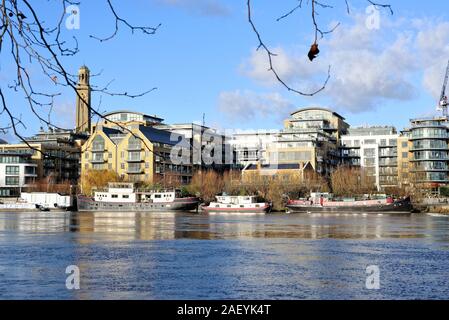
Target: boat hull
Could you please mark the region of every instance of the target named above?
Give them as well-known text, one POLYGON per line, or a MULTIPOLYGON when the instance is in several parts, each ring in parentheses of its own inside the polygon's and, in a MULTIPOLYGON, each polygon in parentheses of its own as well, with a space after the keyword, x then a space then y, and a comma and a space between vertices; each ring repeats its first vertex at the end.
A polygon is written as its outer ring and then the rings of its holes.
POLYGON ((119 212, 153 212, 176 211, 188 211, 197 209, 199 204, 199 199, 194 197, 190 198, 181 198, 171 202, 154 203, 146 202, 137 203, 115 202, 104 202, 96 201, 92 198, 83 196, 77 196, 77 207, 78 211, 90 211, 88 212, 96 211, 119 212))
POLYGON ((393 203, 386 204, 370 205, 341 205, 337 206, 327 205, 309 205, 297 204, 291 203, 286 206, 290 212, 299 213, 340 213, 344 212, 359 213, 375 213, 410 214, 413 209, 411 202, 405 200, 403 201, 397 201, 393 203))
POLYGON ((208 213, 266 213, 270 211, 271 210, 271 206, 267 205, 266 206, 258 208, 220 208, 205 206, 201 207, 202 211, 208 213))

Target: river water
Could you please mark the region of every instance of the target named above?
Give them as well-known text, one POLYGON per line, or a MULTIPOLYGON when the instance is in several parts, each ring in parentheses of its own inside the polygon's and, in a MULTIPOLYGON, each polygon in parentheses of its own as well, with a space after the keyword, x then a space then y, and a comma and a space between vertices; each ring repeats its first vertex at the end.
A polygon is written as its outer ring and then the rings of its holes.
POLYGON ((36 212, 32 213, 0 213, 0 299, 449 299, 449 217, 422 215, 403 216, 342 214, 338 215, 199 215, 186 213, 69 213, 36 212), (80 290, 66 289, 66 268, 70 265, 78 266, 80 273, 80 290), (376 266, 379 289, 367 287, 367 266, 376 266))

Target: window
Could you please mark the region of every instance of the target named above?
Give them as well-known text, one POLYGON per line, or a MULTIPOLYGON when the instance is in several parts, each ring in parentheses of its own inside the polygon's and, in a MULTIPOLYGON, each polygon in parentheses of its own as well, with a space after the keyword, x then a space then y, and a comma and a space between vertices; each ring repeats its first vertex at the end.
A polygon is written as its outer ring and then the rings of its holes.
POLYGON ((85 152, 85 159, 89 159, 89 153, 87 152, 85 152))
POLYGON ((11 186, 15 186, 19 185, 19 177, 11 176, 7 176, 5 179, 5 181, 6 185, 11 186))
POLYGON ((145 164, 145 168, 148 169, 150 168, 149 162, 146 162, 145 164))
POLYGON ((112 170, 112 165, 110 162, 108 165, 108 169, 111 170, 112 170))
POLYGON ((161 198, 161 194, 155 194, 154 197, 157 198, 161 198))
POLYGON ((408 141, 403 141, 402 143, 402 147, 405 148, 409 147, 408 146, 408 141))
POLYGON ((376 150, 372 148, 368 148, 370 149, 365 149, 364 152, 365 157, 374 157, 376 152, 376 150))
POLYGON ((104 170, 105 168, 103 164, 95 164, 95 162, 92 166, 93 170, 104 170))
POLYGON ((27 166, 25 168, 25 174, 28 175, 32 175, 36 174, 36 169, 35 167, 27 166))
POLYGON ((407 169, 409 166, 408 162, 403 162, 402 164, 402 168, 405 169, 407 169))
POLYGON ((397 139, 390 139, 389 141, 389 145, 392 146, 397 146, 397 139))
POLYGON ((141 156, 140 151, 135 152, 135 151, 133 152, 128 152, 128 160, 131 161, 139 161, 141 160, 141 156))
POLYGON ((114 198, 118 198, 118 195, 116 194, 112 194, 111 197, 114 198))
POLYGON ((121 151, 121 159, 124 159, 125 153, 124 151, 121 151))
POLYGON ((112 158, 112 154, 110 151, 108 154, 108 158, 111 159, 112 158))
POLYGON ((89 164, 86 163, 85 165, 85 169, 89 169, 89 164))
POLYGON ((121 169, 125 169, 125 164, 123 163, 121 163, 121 169))
POLYGON ((122 195, 122 198, 127 199, 129 199, 129 195, 122 195))
POLYGON ((402 158, 408 158, 408 152, 402 152, 402 158))
POLYGON ((6 174, 9 175, 19 175, 19 166, 6 166, 6 174))
POLYGON ((95 137, 92 144, 92 149, 95 151, 104 151, 105 147, 105 142, 103 138, 104 137, 98 136, 95 137))

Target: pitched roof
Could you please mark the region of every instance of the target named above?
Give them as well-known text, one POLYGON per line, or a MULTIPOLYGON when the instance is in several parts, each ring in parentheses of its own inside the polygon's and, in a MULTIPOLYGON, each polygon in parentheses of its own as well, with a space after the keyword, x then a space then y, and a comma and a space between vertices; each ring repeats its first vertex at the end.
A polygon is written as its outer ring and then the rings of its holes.
POLYGON ((143 134, 146 138, 152 142, 164 143, 165 144, 182 146, 188 148, 190 147, 190 144, 187 142, 183 135, 163 130, 159 130, 149 126, 139 125, 139 129, 143 134))

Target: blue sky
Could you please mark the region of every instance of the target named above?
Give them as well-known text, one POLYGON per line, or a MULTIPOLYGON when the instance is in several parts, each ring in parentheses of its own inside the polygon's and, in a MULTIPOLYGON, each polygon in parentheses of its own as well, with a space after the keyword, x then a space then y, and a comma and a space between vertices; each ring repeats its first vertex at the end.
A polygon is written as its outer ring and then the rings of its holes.
MULTIPOLYGON (((204 112, 207 125, 223 128, 254 129, 274 129, 282 127, 282 121, 295 109, 312 105, 327 107, 340 112, 351 125, 395 125, 399 130, 408 125, 408 119, 433 113, 449 54, 449 3, 445 1, 418 1, 390 0, 394 11, 393 17, 385 11, 380 14, 379 29, 369 30, 365 23, 369 17, 366 12, 367 2, 363 0, 350 0, 351 12, 348 16, 344 2, 337 0, 328 1, 335 9, 320 9, 319 22, 324 30, 340 22, 340 27, 320 41, 321 55, 311 64, 306 55, 314 37, 309 7, 305 1, 302 9, 278 23, 275 19, 295 6, 298 1, 253 1, 253 18, 267 44, 276 52, 275 65, 285 80, 293 87, 305 90, 319 87, 326 76, 326 69, 331 65, 331 77, 327 89, 310 99, 288 92, 276 82, 267 70, 267 62, 262 52, 256 52, 257 40, 247 21, 246 0, 148 0, 114 1, 117 11, 135 25, 162 25, 155 35, 143 35, 137 32, 133 36, 123 25, 117 37, 105 43, 100 43, 88 35, 106 36, 114 30, 113 21, 104 0, 89 1, 83 0, 80 7, 80 30, 65 30, 66 37, 77 36, 81 53, 64 60, 68 69, 74 72, 84 63, 95 73, 104 71, 92 81, 100 86, 114 80, 110 88, 115 91, 134 93, 157 87, 156 91, 138 99, 102 96, 100 111, 127 109, 158 115, 172 123, 200 121, 204 112)), ((74 127, 74 94, 67 90, 55 102, 54 121, 64 127, 74 127)), ((23 97, 10 91, 7 99, 27 125, 26 134, 30 135, 39 129, 40 124, 29 113, 23 97)), ((48 23, 59 14, 60 7, 52 5, 58 1, 33 1, 38 11, 48 23)), ((2 54, 0 65, 0 84, 5 88, 12 70, 11 61, 2 54)), ((51 83, 39 83, 42 88, 54 89, 51 83)), ((98 105, 100 97, 97 93, 93 98, 93 106, 98 105)), ((7 121, 1 115, 0 121, 7 121)))

